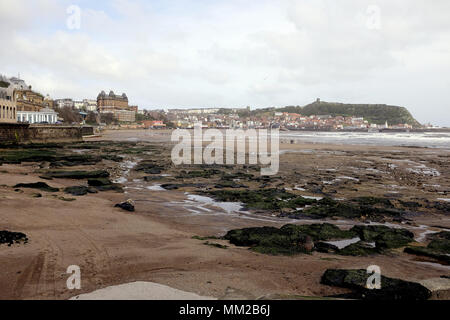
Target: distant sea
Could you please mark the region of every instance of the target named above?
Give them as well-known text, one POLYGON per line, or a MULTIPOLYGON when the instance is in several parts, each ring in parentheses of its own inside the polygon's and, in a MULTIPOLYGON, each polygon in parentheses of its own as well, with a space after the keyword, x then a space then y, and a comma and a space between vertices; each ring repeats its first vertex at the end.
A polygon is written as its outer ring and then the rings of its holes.
POLYGON ((450 132, 440 133, 409 133, 405 132, 395 133, 379 132, 381 133, 355 132, 324 132, 293 131, 289 132, 280 132, 280 138, 288 139, 292 139, 305 142, 316 143, 341 144, 358 145, 398 146, 406 146, 421 147, 450 149, 450 132))

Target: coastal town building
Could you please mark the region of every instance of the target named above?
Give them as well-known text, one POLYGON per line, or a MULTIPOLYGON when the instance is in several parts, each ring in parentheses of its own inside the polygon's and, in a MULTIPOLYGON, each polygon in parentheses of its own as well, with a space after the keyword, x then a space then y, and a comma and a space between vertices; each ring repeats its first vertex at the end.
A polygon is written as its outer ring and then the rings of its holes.
POLYGON ((74 109, 81 110, 85 109, 84 108, 84 102, 82 101, 73 101, 73 103, 74 109))
POLYGON ((117 95, 112 91, 107 95, 104 90, 97 96, 97 109, 99 113, 109 113, 113 114, 113 117, 120 122, 134 122, 136 118, 137 106, 129 106, 128 101, 128 96, 124 93, 121 95, 117 95))
POLYGON ((16 112, 17 114, 16 103, 14 97, 14 88, 12 84, 4 77, 0 77, 0 123, 16 123, 16 112))
POLYGON ((22 123, 37 124, 41 123, 44 124, 55 124, 58 120, 58 114, 52 109, 48 108, 44 108, 37 112, 29 111, 18 111, 17 114, 17 120, 22 123))
POLYGON ((153 121, 148 120, 147 121, 143 121, 144 128, 149 129, 162 129, 166 127, 166 124, 161 120, 151 120, 153 121))
POLYGON ((74 102, 73 100, 69 98, 64 98, 66 99, 56 99, 55 102, 55 106, 57 106, 59 108, 69 108, 73 109, 74 107, 74 102))
POLYGON ((84 110, 89 112, 93 112, 97 111, 97 102, 96 100, 88 99, 83 99, 84 109, 84 110))
POLYGON ((44 96, 37 92, 33 91, 31 86, 29 86, 28 89, 16 89, 14 92, 17 108, 18 111, 26 111, 37 112, 44 107, 44 96))

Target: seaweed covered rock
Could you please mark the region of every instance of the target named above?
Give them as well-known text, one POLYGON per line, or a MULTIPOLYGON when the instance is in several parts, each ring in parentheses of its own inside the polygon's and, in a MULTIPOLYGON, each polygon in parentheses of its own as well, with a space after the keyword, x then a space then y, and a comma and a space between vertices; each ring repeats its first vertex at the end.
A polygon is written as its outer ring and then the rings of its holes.
POLYGON ((379 253, 379 248, 370 245, 363 241, 359 241, 359 242, 352 244, 349 245, 337 251, 338 255, 353 256, 366 256, 379 253))
POLYGON ((22 149, 2 151, 0 155, 0 162, 5 163, 15 164, 19 164, 23 162, 40 162, 47 161, 52 162, 55 158, 56 152, 51 150, 45 149, 41 149, 37 148, 35 149, 22 149))
POLYGON ((321 240, 344 239, 351 238, 355 236, 355 232, 342 230, 335 225, 327 223, 323 223, 321 224, 299 225, 288 224, 281 227, 281 231, 287 234, 293 235, 291 234, 301 233, 306 234, 310 236, 315 240, 321 240))
POLYGON ((321 283, 327 285, 350 289, 354 292, 348 297, 366 300, 402 300, 415 301, 426 300, 431 297, 431 291, 419 283, 405 281, 400 279, 391 278, 381 275, 381 289, 369 289, 366 287, 368 278, 372 275, 365 270, 355 270, 333 269, 328 269, 323 275, 321 279, 321 283))
POLYGON ((450 254, 450 240, 446 239, 434 239, 428 244, 428 248, 432 249, 433 250, 438 251, 445 254, 450 254))
POLYGON ((239 246, 249 246, 252 250, 261 253, 276 255, 280 254, 289 255, 300 253, 306 253, 312 251, 314 245, 311 237, 305 234, 288 234, 277 228, 271 227, 263 227, 259 228, 247 228, 236 230, 232 230, 227 233, 224 238, 228 240, 233 244, 239 246))
POLYGON ((224 237, 224 239, 229 240, 233 244, 237 246, 250 246, 257 245, 261 242, 263 238, 272 236, 273 235, 283 235, 283 233, 280 229, 273 227, 255 227, 253 228, 248 228, 232 230, 227 233, 224 237))
POLYGON ((343 230, 335 225, 327 223, 320 224, 300 225, 289 224, 285 225, 280 228, 270 227, 259 227, 239 229, 229 231, 224 237, 232 243, 238 246, 248 246, 258 252, 274 254, 292 254, 305 252, 309 252, 315 250, 319 252, 351 256, 364 256, 383 253, 389 249, 404 246, 413 241, 413 234, 407 230, 401 229, 395 229, 383 226, 356 226, 349 230, 343 230), (305 246, 309 239, 312 242, 305 246), (309 250, 309 245, 313 246, 309 250))
POLYGON ((450 263, 450 232, 445 231, 431 235, 431 242, 425 247, 409 247, 405 248, 404 252, 420 256, 428 257, 436 260, 442 263, 449 265, 450 263))
POLYGON ((379 199, 376 202, 375 198, 357 198, 357 199, 345 202, 341 201, 337 201, 329 198, 325 198, 320 200, 313 206, 304 210, 300 213, 301 215, 319 219, 333 217, 333 216, 342 217, 350 219, 355 219, 365 217, 375 220, 380 220, 383 216, 400 217, 402 212, 391 208, 390 202, 386 202, 379 199), (374 205, 382 203, 381 207, 374 205))
POLYGON ((58 188, 54 188, 50 186, 46 183, 42 182, 37 182, 35 183, 23 183, 15 185, 14 188, 26 188, 37 189, 42 191, 51 192, 58 192, 59 190, 58 188))
POLYGON ((405 254, 406 253, 431 258, 443 263, 443 264, 450 265, 450 257, 449 255, 433 249, 426 247, 408 247, 404 249, 405 254))
POLYGON ((428 248, 438 251, 445 254, 450 254, 450 232, 446 231, 445 231, 440 232, 435 234, 432 234, 430 238, 433 240, 428 244, 428 248))
POLYGON ((0 161, 4 163, 13 163, 19 164, 23 162, 49 162, 53 167, 64 166, 70 166, 94 164, 102 161, 102 157, 98 156, 77 154, 66 154, 59 151, 51 150, 56 148, 52 145, 33 145, 26 148, 23 145, 20 149, 3 151, 0 157, 0 161))
POLYGON ((388 249, 401 247, 405 246, 414 241, 414 234, 408 230, 405 229, 391 228, 381 225, 371 225, 367 226, 363 225, 358 225, 349 230, 356 234, 364 241, 371 242, 375 242, 377 249, 388 249))
POLYGON ((289 224, 284 226, 279 229, 274 227, 260 227, 239 229, 230 231, 223 237, 233 244, 239 246, 249 246, 253 250, 261 253, 274 254, 283 254, 288 255, 300 253, 308 253, 315 249, 315 241, 348 238, 353 236, 351 232, 342 230, 333 225, 324 223, 325 224, 299 225, 295 225, 289 224))
MULTIPOLYGON (((381 221, 387 216, 396 219, 401 219, 404 212, 395 208, 390 200, 385 198, 365 197, 361 197, 346 201, 338 201, 327 197, 320 200, 307 198, 288 192, 284 189, 266 189, 263 188, 259 190, 220 190, 204 192, 214 197, 217 201, 228 202, 239 202, 243 203, 246 209, 277 211, 281 211, 280 216, 285 216, 296 219, 310 218, 315 219, 320 219, 336 217, 341 217, 349 219, 370 219, 374 221, 381 221), (285 213, 282 209, 288 209, 285 213)), ((233 184, 226 184, 218 183, 215 188, 223 188, 229 186, 233 187, 233 184)), ((242 184, 236 187, 246 188, 242 184)))
POLYGON ((9 246, 13 245, 14 243, 18 243, 22 242, 26 243, 28 242, 28 238, 27 237, 24 233, 16 232, 12 232, 4 230, 0 232, 0 244, 6 244, 9 246))

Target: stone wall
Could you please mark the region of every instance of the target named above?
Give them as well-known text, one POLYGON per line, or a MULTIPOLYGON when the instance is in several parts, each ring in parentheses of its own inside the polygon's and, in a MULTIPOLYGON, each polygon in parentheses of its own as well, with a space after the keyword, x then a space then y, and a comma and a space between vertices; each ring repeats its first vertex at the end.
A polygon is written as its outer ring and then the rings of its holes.
POLYGON ((0 144, 19 143, 27 144, 28 143, 38 143, 61 142, 75 142, 82 141, 82 127, 63 126, 41 125, 15 124, 0 123, 0 144))
POLYGON ((84 126, 81 128, 82 132, 82 136, 87 136, 94 135, 94 128, 91 126, 84 126))

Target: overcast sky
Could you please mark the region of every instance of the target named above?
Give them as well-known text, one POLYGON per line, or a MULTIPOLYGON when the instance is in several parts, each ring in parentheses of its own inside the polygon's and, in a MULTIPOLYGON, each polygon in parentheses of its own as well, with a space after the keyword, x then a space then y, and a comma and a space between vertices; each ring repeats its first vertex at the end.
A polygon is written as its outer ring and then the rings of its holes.
POLYGON ((450 0, 388 0, 384 1, 346 0, 253 0, 169 0, 165 1, 115 0, 110 1, 58 0, 0 0, 0 36, 2 40, 0 73, 13 76, 18 74, 37 90, 54 98, 95 98, 101 90, 127 93, 131 103, 143 108, 190 107, 264 107, 308 104, 319 97, 325 101, 356 103, 383 103, 407 107, 420 122, 450 126, 450 0), (79 22, 73 4, 81 10, 79 22))

